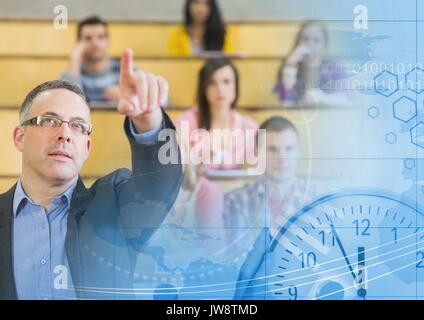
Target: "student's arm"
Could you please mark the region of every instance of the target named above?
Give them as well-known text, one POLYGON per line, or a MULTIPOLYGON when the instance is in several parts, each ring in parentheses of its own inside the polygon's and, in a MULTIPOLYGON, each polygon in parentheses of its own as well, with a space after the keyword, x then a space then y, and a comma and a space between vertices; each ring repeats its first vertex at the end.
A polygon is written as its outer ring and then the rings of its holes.
POLYGON ((79 42, 74 48, 71 55, 69 65, 67 70, 61 74, 60 79, 72 82, 78 84, 82 89, 81 72, 81 66, 85 60, 86 52, 86 48, 83 43, 79 42))
POLYGON ((71 55, 68 70, 67 68, 66 74, 70 76, 70 77, 74 77, 76 78, 80 76, 81 66, 84 62, 86 58, 86 45, 81 42, 79 42, 74 48, 71 55))
POLYGON ((287 58, 281 71, 282 72, 281 76, 285 90, 292 90, 297 80, 298 66, 301 61, 309 54, 309 49, 303 46, 298 46, 300 47, 295 48, 291 54, 287 58))
POLYGON ((107 100, 111 102, 116 102, 119 100, 120 96, 120 92, 119 85, 113 85, 108 87, 107 87, 104 92, 104 94, 107 100))

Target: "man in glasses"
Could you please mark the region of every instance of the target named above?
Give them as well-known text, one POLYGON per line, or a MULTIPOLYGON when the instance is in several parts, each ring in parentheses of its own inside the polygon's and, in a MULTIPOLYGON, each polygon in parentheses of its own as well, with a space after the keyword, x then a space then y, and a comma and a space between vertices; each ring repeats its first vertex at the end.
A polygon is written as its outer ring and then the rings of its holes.
POLYGON ((146 241, 159 226, 174 202, 181 183, 181 166, 177 164, 162 164, 159 160, 159 149, 173 139, 161 142, 158 137, 161 129, 174 129, 172 122, 160 107, 167 99, 168 85, 165 79, 139 71, 133 71, 131 50, 125 50, 121 60, 119 112, 125 116, 124 129, 130 143, 132 155, 132 172, 126 169, 119 169, 96 181, 88 190, 78 176, 82 166, 89 155, 92 145, 90 134, 92 130, 90 111, 83 93, 78 86, 65 81, 57 80, 44 83, 32 90, 23 102, 20 113, 20 124, 14 129, 13 140, 16 147, 22 154, 22 172, 17 184, 5 194, 0 195, 0 299, 73 299, 78 298, 125 299, 133 297, 134 267, 137 255, 146 241))

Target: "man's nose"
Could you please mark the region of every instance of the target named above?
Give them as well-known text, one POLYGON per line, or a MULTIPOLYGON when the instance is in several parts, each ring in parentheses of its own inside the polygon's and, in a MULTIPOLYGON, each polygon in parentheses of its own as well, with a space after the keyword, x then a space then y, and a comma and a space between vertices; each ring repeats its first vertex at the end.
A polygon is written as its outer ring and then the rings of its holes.
POLYGON ((58 140, 61 141, 71 142, 71 131, 69 127, 69 124, 65 122, 63 122, 61 126, 58 129, 58 140))

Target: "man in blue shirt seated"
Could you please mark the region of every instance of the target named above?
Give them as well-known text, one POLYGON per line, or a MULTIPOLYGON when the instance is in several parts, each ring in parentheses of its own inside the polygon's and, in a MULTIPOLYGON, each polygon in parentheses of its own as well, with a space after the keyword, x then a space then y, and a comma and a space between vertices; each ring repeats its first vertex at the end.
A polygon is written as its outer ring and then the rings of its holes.
POLYGON ((92 104, 98 103, 104 104, 109 102, 115 104, 119 98, 119 62, 113 59, 108 56, 109 42, 107 22, 98 17, 94 16, 82 20, 78 25, 77 38, 78 42, 72 52, 69 67, 61 76, 61 80, 66 80, 78 84, 85 94, 87 101, 92 104))
POLYGON ((13 140, 16 147, 22 154, 22 172, 19 180, 7 193, 0 195, 0 299, 128 299, 134 297, 132 288, 134 267, 138 253, 147 240, 160 225, 175 201, 182 179, 182 172, 178 147, 174 136, 168 135, 166 141, 158 136, 161 129, 174 129, 172 122, 160 106, 167 100, 168 85, 165 79, 141 71, 133 72, 131 51, 126 49, 121 60, 120 90, 121 94, 117 109, 125 117, 124 129, 130 144, 132 157, 132 170, 120 169, 96 181, 92 187, 87 189, 78 175, 93 145, 90 136, 92 129, 90 111, 83 93, 77 85, 61 80, 50 81, 39 85, 29 93, 22 105, 20 113, 20 124, 14 129, 13 140), (163 147, 173 147, 178 161, 164 161, 159 157, 163 147))

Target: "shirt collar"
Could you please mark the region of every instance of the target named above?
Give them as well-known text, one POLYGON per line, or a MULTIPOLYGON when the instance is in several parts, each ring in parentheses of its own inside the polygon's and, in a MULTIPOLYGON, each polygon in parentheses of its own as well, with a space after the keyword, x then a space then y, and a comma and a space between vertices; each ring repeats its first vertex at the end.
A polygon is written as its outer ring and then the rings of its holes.
MULTIPOLYGON (((27 195, 23 189, 22 185, 21 178, 19 178, 15 190, 13 202, 13 209, 14 219, 18 215, 22 207, 26 205, 29 202, 36 205, 27 195)), ((65 192, 60 195, 56 196, 53 201, 61 200, 67 204, 68 205, 70 204, 72 197, 74 191, 77 184, 77 181, 71 185, 65 192)))

